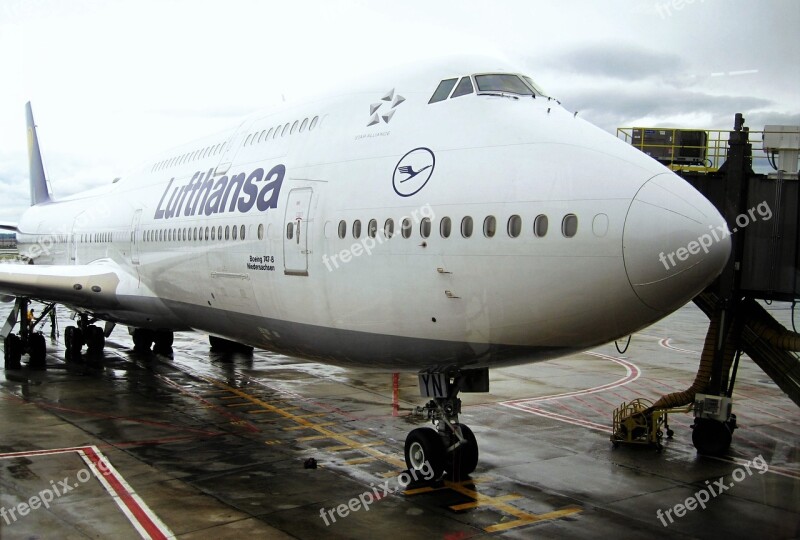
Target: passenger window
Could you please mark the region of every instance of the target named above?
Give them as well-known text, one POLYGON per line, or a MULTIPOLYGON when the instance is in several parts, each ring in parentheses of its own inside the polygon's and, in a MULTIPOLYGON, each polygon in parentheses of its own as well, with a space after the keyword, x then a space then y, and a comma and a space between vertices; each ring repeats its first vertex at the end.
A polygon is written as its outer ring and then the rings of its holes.
POLYGON ((420 233, 421 237, 426 239, 430 236, 431 230, 431 219, 426 217, 421 220, 420 225, 420 233))
POLYGON ((564 237, 570 238, 575 236, 577 232, 578 224, 578 220, 576 215, 572 214, 568 214, 563 218, 562 225, 562 233, 564 237))
POLYGON ((471 80, 469 76, 464 76, 461 80, 452 94, 451 98, 459 97, 465 95, 473 93, 473 86, 471 80))
POLYGON ((290 126, 290 124, 288 123, 286 123, 283 128, 281 132, 281 137, 283 137, 287 132, 290 126))
POLYGON ((313 130, 317 124, 320 117, 316 116, 312 119, 310 126, 309 125, 309 130, 313 130))
POLYGON ((263 240, 264 232, 264 226, 263 224, 259 224, 257 232, 258 240, 263 240))
POLYGON ((496 230, 496 218, 493 216, 487 216, 484 221, 483 230, 484 236, 488 238, 492 238, 495 234, 496 230))
POLYGON ((452 226, 450 217, 443 217, 440 223, 440 234, 442 238, 449 238, 451 231, 452 226))
POLYGON ((265 135, 267 131, 265 130, 263 130, 259 136, 258 140, 258 144, 259 143, 263 140, 265 135))
POLYGON ((212 227, 211 230, 211 241, 216 240, 216 228, 212 227))
POLYGON ((455 85, 458 79, 454 78, 450 79, 442 80, 439 84, 429 101, 429 104, 435 103, 446 99, 455 85))
POLYGON ((308 123, 308 118, 305 118, 302 123, 299 131, 302 133, 305 129, 308 123))
POLYGON ((402 237, 407 239, 411 236, 412 226, 410 218, 405 218, 402 222, 401 231, 402 237))
POLYGON ((238 228, 237 226, 233 226, 232 229, 232 240, 237 240, 238 234, 238 228))
POLYGON ((377 231, 377 220, 373 219, 369 221, 368 225, 368 229, 367 233, 369 237, 374 238, 376 237, 377 231))
POLYGON ((393 219, 390 218, 386 220, 384 227, 384 234, 386 238, 392 238, 394 231, 394 223, 393 219))
POLYGON ((356 239, 360 238, 361 234, 361 221, 356 219, 353 223, 352 230, 353 237, 356 239))
POLYGON ((473 233, 473 220, 470 216, 466 216, 462 219, 461 226, 461 233, 462 237, 467 238, 471 237, 473 233))
POLYGON ((205 241, 208 241, 209 239, 209 228, 207 225, 205 228, 205 232, 204 237, 205 241))
POLYGON ((520 235, 522 227, 522 221, 520 215, 512 215, 508 221, 507 229, 508 235, 512 238, 516 238, 520 235))
POLYGON ((217 236, 219 241, 222 241, 223 237, 223 230, 221 225, 220 225, 217 230, 217 236))
POLYGON ((241 225, 240 228, 240 240, 245 240, 245 232, 246 230, 245 225, 241 225))
POLYGON ((342 219, 339 223, 338 230, 338 235, 340 239, 344 239, 346 236, 347 228, 346 221, 342 219))
POLYGON ((280 133, 281 127, 280 125, 276 127, 273 135, 273 139, 276 139, 280 133))
POLYGON ((294 222, 288 222, 287 225, 286 237, 288 240, 292 240, 294 236, 294 222))
POLYGON ((548 217, 542 214, 537 216, 534 221, 534 225, 533 230, 535 236, 540 238, 546 236, 548 229, 548 217))
POLYGON ((298 125, 298 121, 295 121, 292 125, 290 132, 290 134, 293 134, 295 131, 298 125))
POLYGON ((264 140, 265 140, 265 142, 269 139, 273 132, 273 129, 275 128, 270 128, 270 129, 267 134, 264 140))

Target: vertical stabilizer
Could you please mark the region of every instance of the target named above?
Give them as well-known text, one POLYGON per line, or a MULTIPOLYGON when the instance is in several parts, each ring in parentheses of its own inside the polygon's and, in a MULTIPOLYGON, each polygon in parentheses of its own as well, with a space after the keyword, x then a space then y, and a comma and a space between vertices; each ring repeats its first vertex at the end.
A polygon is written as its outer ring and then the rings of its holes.
POLYGON ((31 203, 32 206, 50 201, 51 197, 46 178, 37 135, 33 117, 31 104, 29 101, 26 105, 27 135, 28 151, 29 160, 31 203))

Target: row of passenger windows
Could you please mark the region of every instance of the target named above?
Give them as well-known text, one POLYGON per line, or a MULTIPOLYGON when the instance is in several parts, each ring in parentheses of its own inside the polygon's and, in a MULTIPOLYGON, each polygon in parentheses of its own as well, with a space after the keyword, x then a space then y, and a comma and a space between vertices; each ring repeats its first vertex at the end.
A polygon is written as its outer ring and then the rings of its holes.
MULTIPOLYGON (((153 242, 163 242, 180 241, 184 242, 197 241, 246 240, 246 225, 221 226, 213 226, 186 228, 145 230, 142 236, 143 241, 148 243, 153 242)), ((262 241, 264 234, 264 224, 258 225, 258 239, 262 241)))
POLYGON ((157 163, 152 167, 151 172, 155 172, 178 165, 219 154, 224 150, 226 143, 223 142, 174 157, 157 163))
MULTIPOLYGON (((574 214, 566 214, 561 221, 561 235, 567 238, 572 238, 577 234, 578 226, 578 217, 574 214)), ((508 218, 505 226, 507 235, 511 238, 517 238, 523 233, 523 219, 518 215, 513 215, 508 218)), ((547 236, 549 225, 548 215, 540 214, 533 220, 532 231, 535 237, 541 238, 547 236)), ((493 238, 497 232, 497 220, 495 216, 490 215, 483 220, 482 229, 483 235, 487 238, 493 238)), ((442 238, 449 238, 453 233, 454 222, 450 217, 442 217, 438 224, 439 234, 442 238)), ((472 216, 464 216, 460 223, 460 233, 463 238, 469 238, 473 236, 475 225, 472 216)), ((422 238, 429 238, 432 232, 433 224, 430 218, 423 218, 419 223, 419 233, 422 238)), ((402 238, 411 238, 414 227, 410 218, 403 218, 399 225, 402 238)), ((391 217, 383 223, 383 234, 387 239, 395 235, 395 221, 391 217)), ((366 226, 366 236, 373 238, 378 234, 378 223, 376 219, 370 219, 366 226)), ((350 231, 353 238, 357 239, 362 236, 363 230, 361 220, 354 220, 352 224, 350 231)), ((338 235, 340 239, 346 238, 348 233, 348 226, 346 220, 341 220, 338 225, 338 235)), ((294 223, 288 223, 287 228, 287 238, 292 239, 294 223)))
MULTIPOLYGON (((245 146, 267 141, 271 138, 274 139, 280 136, 290 135, 296 132, 301 133, 308 127, 309 132, 317 126, 320 117, 314 115, 313 119, 306 118, 301 121, 288 122, 284 125, 278 125, 277 127, 249 134, 242 145, 245 146)), ((161 161, 153 165, 151 172, 155 172, 175 166, 212 156, 220 154, 224 151, 226 144, 223 142, 180 155, 172 158, 161 161)))
POLYGON ((296 132, 300 133, 304 132, 307 126, 309 131, 313 130, 318 123, 320 117, 316 116, 311 119, 309 126, 309 119, 306 118, 301 121, 297 120, 292 123, 287 123, 283 125, 279 125, 273 128, 259 132, 255 132, 248 135, 242 146, 247 146, 263 142, 267 142, 270 139, 274 139, 288 135, 294 134, 296 132))

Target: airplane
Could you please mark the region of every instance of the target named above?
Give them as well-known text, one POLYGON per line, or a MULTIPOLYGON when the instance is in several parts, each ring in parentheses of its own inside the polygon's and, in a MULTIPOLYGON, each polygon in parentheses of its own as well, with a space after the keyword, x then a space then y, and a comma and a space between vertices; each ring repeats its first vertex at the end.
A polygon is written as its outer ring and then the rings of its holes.
MULTIPOLYGON (((24 307, 30 299, 63 305, 77 313, 77 324, 64 331, 67 359, 80 360, 84 344, 90 353, 101 353, 113 324, 127 325, 136 349, 170 351, 174 332, 189 331, 208 333, 213 347, 248 346, 357 369, 417 372, 421 396, 431 400, 420 410, 434 425, 409 432, 403 451, 408 468, 432 467, 438 477, 464 478, 475 470, 480 455, 474 433, 459 421, 460 392, 488 392, 490 368, 537 362, 582 351, 634 333, 683 306, 718 276, 731 253, 729 237, 697 250, 697 238, 727 226, 722 216, 699 192, 655 160, 569 111, 511 64, 491 57, 440 61, 391 72, 382 79, 250 115, 231 129, 165 151, 102 187, 55 201, 45 175, 30 103, 27 108, 31 203, 15 227, 20 253, 28 264, 0 265, 0 292, 24 307)), ((16 368, 27 351, 31 367, 44 365, 45 339, 13 312, 5 328, 6 368, 16 368), (8 332, 19 321, 20 335, 8 332)))

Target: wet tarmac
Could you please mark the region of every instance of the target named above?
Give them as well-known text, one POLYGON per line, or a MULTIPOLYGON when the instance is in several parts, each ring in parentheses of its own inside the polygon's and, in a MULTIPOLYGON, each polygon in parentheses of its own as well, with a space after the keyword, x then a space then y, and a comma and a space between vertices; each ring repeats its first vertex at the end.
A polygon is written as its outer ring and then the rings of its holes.
MULTIPOLYGON (((315 364, 258 350, 251 355, 210 353, 205 335, 176 334, 173 357, 134 352, 126 328, 116 328, 101 359, 64 363, 63 338, 48 342, 48 371, 0 371, 0 538, 78 538, 439 538, 450 540, 489 538, 797 538, 800 534, 800 418, 797 407, 745 356, 739 371, 733 405, 740 424, 726 458, 699 457, 692 446, 689 415, 670 415, 670 426, 675 432, 660 454, 648 446, 611 446, 609 435, 613 408, 638 396, 654 400, 664 393, 687 388, 695 376, 707 322, 692 304, 633 338, 625 355, 612 345, 554 361, 492 371, 490 394, 461 394, 465 407, 461 420, 476 432, 481 454, 477 470, 468 481, 404 484, 403 442, 408 431, 425 422, 410 413, 422 403, 414 374, 366 373, 315 364)), ((784 324, 791 324, 784 305, 770 308, 784 324)), ((60 311, 60 332, 68 322, 66 310, 60 311)), ((1 304, 0 315, 4 320, 12 304, 1 304)))

